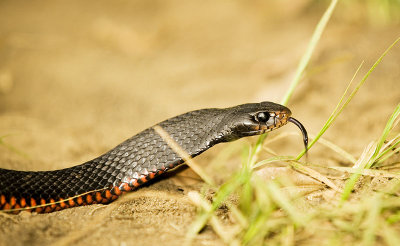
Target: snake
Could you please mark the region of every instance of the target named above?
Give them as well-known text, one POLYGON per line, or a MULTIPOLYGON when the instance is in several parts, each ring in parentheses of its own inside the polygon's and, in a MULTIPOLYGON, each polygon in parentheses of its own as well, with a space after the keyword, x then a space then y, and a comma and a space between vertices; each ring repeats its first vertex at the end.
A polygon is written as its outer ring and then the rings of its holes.
POLYGON ((192 111, 170 118, 140 132, 98 157, 79 165, 63 169, 47 171, 19 171, 0 168, 0 211, 17 213, 23 210, 39 213, 48 213, 72 207, 94 204, 106 204, 115 200, 124 193, 135 190, 151 180, 166 173, 185 163, 185 159, 174 150, 166 140, 156 131, 155 126, 163 129, 172 140, 191 158, 197 156, 217 144, 236 140, 241 138, 263 134, 281 127, 291 121, 302 130, 304 144, 307 152, 308 139, 307 132, 301 123, 291 116, 291 111, 285 106, 271 102, 262 102, 258 103, 249 103, 227 108, 209 108, 192 111))

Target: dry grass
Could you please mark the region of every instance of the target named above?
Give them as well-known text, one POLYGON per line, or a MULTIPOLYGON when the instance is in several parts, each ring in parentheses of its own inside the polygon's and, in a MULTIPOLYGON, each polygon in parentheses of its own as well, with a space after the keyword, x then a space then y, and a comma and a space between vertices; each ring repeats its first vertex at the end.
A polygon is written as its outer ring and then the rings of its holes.
MULTIPOLYGON (((257 155, 262 151, 266 135, 261 136, 252 148, 244 146, 242 168, 218 189, 211 202, 197 193, 193 193, 189 196, 199 210, 198 217, 189 229, 187 235, 187 243, 190 244, 200 230, 208 223, 227 245, 259 245, 267 243, 269 245, 337 245, 350 244, 373 245, 380 243, 391 245, 398 245, 400 239, 397 235, 400 217, 397 211, 400 205, 400 201, 397 196, 400 186, 399 173, 394 170, 386 171, 381 169, 397 164, 392 157, 400 148, 400 131, 396 126, 400 120, 400 103, 389 118, 380 138, 366 145, 362 155, 357 160, 335 143, 322 140, 321 143, 338 155, 353 162, 353 167, 329 167, 343 174, 340 179, 333 179, 315 170, 324 166, 318 163, 298 161, 307 152, 303 151, 295 157, 275 155, 268 159, 258 161, 257 155), (300 172, 309 176, 326 186, 328 191, 322 202, 303 208, 305 200, 303 196, 286 194, 284 188, 293 187, 293 182, 285 176, 266 181, 258 176, 254 170, 277 162, 289 166, 300 172), (222 207, 228 207, 231 220, 228 224, 217 217, 218 210, 222 207), (381 187, 375 187, 369 183, 378 180, 382 182, 381 187), (229 201, 233 197, 237 197, 237 203, 233 204, 229 201)), ((397 39, 379 58, 351 91, 351 85, 362 65, 358 69, 328 120, 309 145, 309 149, 317 142, 350 102, 372 72, 390 50, 400 39, 397 39)), ((287 103, 301 78, 313 52, 335 6, 337 1, 333 0, 316 28, 306 53, 301 61, 292 84, 282 102, 287 103)))

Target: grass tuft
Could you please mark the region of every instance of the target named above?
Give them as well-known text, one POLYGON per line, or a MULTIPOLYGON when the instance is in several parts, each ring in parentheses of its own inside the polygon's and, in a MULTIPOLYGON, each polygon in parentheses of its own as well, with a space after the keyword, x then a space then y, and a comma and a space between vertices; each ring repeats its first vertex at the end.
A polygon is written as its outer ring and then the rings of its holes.
MULTIPOLYGON (((308 150, 318 141, 354 165, 350 167, 325 167, 319 164, 299 162, 300 158, 304 155, 305 151, 300 152, 296 157, 275 155, 272 151, 266 150, 274 155, 270 158, 259 161, 258 156, 261 151, 266 149, 262 146, 268 135, 261 135, 254 146, 244 146, 242 153, 242 168, 223 184, 219 187, 213 186, 216 191, 211 203, 197 193, 189 195, 193 202, 199 209, 198 215, 186 234, 186 244, 190 245, 197 235, 204 227, 208 223, 225 244, 233 245, 296 245, 318 234, 320 238, 325 238, 333 245, 351 244, 374 245, 379 240, 396 245, 400 240, 396 233, 388 233, 394 229, 382 230, 396 224, 400 224, 400 213, 396 212, 400 205, 400 200, 396 198, 400 189, 399 173, 375 169, 379 167, 386 167, 394 164, 391 160, 393 153, 400 150, 400 133, 395 133, 393 138, 388 139, 396 125, 400 122, 400 103, 396 108, 387 122, 382 134, 378 140, 368 144, 360 158, 356 158, 335 144, 321 138, 354 97, 370 75, 390 50, 399 42, 400 37, 385 51, 356 85, 352 89, 352 84, 361 68, 363 63, 358 68, 332 113, 319 132, 308 146, 308 150), (294 195, 286 192, 286 188, 294 186, 290 179, 282 177, 267 179, 257 174, 257 170, 272 162, 286 163, 291 167, 327 186, 331 193, 325 191, 324 203, 309 207, 310 202, 306 202, 303 195, 294 195), (368 193, 368 199, 356 199, 348 200, 361 176, 379 178, 395 178, 378 189, 363 191, 368 193), (333 169, 345 175, 335 181, 314 169, 316 168, 333 169), (218 212, 222 207, 227 208, 231 220, 225 221, 218 217, 218 212)), ((333 0, 317 25, 306 52, 302 58, 293 81, 281 104, 287 104, 301 78, 313 52, 336 5, 337 1, 333 0)), ((287 135, 278 136, 275 140, 287 136, 287 135)))

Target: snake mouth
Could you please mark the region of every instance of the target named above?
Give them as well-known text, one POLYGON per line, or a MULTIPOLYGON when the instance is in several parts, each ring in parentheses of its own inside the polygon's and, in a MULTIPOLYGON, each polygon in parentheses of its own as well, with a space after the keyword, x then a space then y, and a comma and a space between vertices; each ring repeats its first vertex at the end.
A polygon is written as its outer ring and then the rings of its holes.
POLYGON ((291 113, 286 111, 276 111, 272 113, 270 113, 270 118, 271 116, 273 120, 272 121, 270 124, 267 124, 259 125, 259 130, 263 131, 262 133, 268 132, 274 130, 283 126, 286 125, 290 117, 291 113))
POLYGON ((290 117, 291 113, 286 111, 277 111, 270 113, 271 120, 270 120, 266 123, 261 123, 253 125, 251 130, 243 133, 249 135, 247 136, 255 135, 259 135, 272 131, 281 127, 287 124, 290 117))
POLYGON ((260 135, 265 133, 276 129, 290 122, 296 125, 301 130, 303 137, 303 141, 305 148, 306 153, 308 149, 308 136, 307 132, 305 128, 299 121, 292 117, 286 112, 276 112, 274 118, 274 124, 272 125, 260 125, 254 126, 253 131, 248 131, 244 133, 249 135, 247 136, 256 135, 260 135))

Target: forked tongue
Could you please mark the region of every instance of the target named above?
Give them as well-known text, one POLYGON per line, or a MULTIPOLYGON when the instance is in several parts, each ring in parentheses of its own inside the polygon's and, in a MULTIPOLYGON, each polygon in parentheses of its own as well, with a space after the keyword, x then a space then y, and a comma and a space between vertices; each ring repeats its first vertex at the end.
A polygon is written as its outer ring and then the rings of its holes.
POLYGON ((299 127, 303 135, 303 140, 305 148, 306 154, 308 150, 308 136, 307 132, 305 128, 299 121, 292 117, 290 117, 289 116, 288 121, 293 123, 298 127, 299 127))

